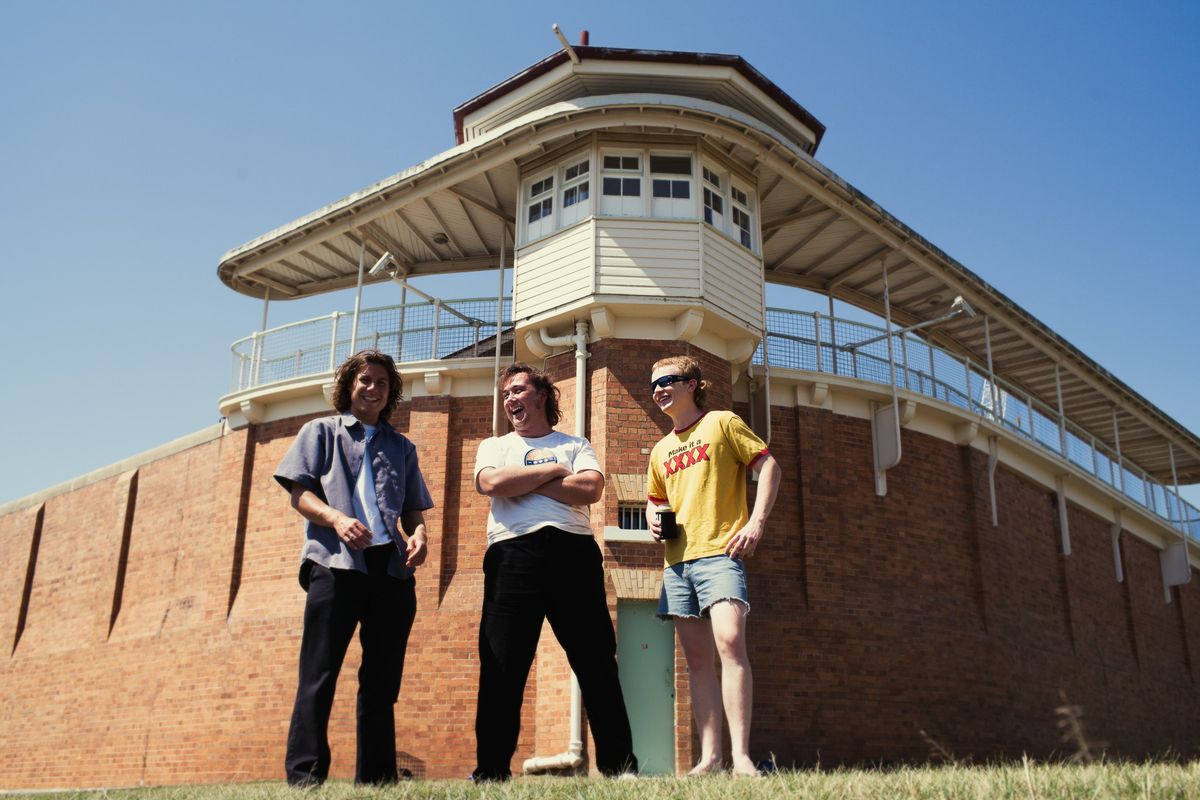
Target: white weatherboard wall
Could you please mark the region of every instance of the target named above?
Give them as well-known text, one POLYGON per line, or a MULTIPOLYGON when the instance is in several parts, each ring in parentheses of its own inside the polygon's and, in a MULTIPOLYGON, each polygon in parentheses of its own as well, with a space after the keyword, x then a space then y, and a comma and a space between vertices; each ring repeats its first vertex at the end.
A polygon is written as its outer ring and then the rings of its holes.
POLYGON ((747 325, 754 333, 762 330, 764 321, 762 308, 763 270, 761 262, 753 253, 707 226, 701 225, 703 240, 703 257, 705 265, 705 277, 704 295, 707 302, 747 325))
POLYGON ((648 219, 600 219, 596 225, 597 294, 654 297, 699 299, 701 290, 698 223, 648 219))
POLYGON ((579 300, 593 294, 593 222, 589 220, 528 245, 517 252, 515 267, 513 314, 514 320, 526 319, 579 300))
POLYGON ((524 246, 517 253, 513 316, 517 321, 544 317, 593 297, 603 297, 603 302, 664 303, 679 306, 706 306, 754 335, 763 328, 762 303, 763 271, 761 261, 754 253, 699 221, 640 218, 593 218, 524 246))

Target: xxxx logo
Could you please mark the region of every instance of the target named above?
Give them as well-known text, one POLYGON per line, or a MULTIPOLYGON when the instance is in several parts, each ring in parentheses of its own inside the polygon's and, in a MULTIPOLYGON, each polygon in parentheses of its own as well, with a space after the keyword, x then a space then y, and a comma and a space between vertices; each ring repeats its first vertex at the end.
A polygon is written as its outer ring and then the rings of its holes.
POLYGON ((695 464, 700 462, 709 460, 708 451, 710 444, 702 444, 668 459, 664 464, 667 477, 695 464))

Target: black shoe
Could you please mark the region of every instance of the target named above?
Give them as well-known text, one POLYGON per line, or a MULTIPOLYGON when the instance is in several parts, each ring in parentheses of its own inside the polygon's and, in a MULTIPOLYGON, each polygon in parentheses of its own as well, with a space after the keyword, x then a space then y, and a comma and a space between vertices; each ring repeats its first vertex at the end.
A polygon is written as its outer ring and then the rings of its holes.
POLYGON ((482 768, 477 768, 470 774, 469 778, 472 782, 479 783, 500 783, 509 781, 511 778, 511 773, 508 769, 502 770, 486 770, 482 768))

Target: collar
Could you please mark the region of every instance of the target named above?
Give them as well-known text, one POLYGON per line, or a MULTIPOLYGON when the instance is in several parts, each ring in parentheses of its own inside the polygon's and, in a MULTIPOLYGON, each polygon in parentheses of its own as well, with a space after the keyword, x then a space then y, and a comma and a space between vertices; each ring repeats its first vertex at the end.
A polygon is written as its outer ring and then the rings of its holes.
MULTIPOLYGON (((339 414, 343 427, 349 429, 357 426, 364 429, 364 423, 349 411, 339 414)), ((376 422, 375 427, 377 432, 384 429, 390 429, 390 425, 385 421, 381 419, 376 422)))
POLYGON ((681 434, 689 430, 699 424, 701 420, 705 417, 708 412, 703 410, 698 418, 688 425, 681 428, 674 429, 675 435, 681 434))

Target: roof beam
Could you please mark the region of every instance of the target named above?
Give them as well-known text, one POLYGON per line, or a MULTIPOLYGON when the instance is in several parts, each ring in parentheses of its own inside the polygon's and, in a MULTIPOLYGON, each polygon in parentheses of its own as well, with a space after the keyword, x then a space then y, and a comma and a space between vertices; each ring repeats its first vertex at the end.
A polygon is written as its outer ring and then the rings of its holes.
POLYGON ((760 192, 759 197, 759 208, 774 191, 783 181, 783 176, 777 173, 775 181, 767 188, 760 192))
POLYGON ((357 246, 364 249, 368 257, 373 261, 375 261, 382 256, 386 248, 380 249, 376 249, 362 237, 356 234, 352 231, 348 231, 345 235, 352 242, 357 246))
POLYGON ((433 217, 441 227, 451 245, 460 257, 464 257, 468 254, 460 244, 450 228, 445 222, 430 201, 429 198, 423 198, 422 201, 433 217))
POLYGON ((343 260, 357 272, 358 264, 358 260, 353 258, 332 245, 328 239, 319 243, 319 246, 333 253, 343 260))
POLYGON ((817 204, 816 199, 810 196, 781 217, 777 217, 772 220, 773 227, 769 225, 764 226, 762 240, 764 246, 775 236, 787 227, 790 217, 792 222, 799 222, 821 213, 827 208, 823 206, 805 211, 811 204, 817 204))
POLYGON ((1006 371, 1023 370, 1029 368, 1035 368, 1034 374, 1051 373, 1056 363, 1048 356, 1039 352, 1037 354, 1018 359, 1004 359, 1003 367, 1006 371))
MULTIPOLYGON (((894 298, 901 292, 926 280, 938 280, 937 277, 927 272, 922 272, 914 277, 890 287, 889 294, 894 298)), ((867 280, 857 285, 850 287, 852 290, 861 292, 868 286, 881 279, 879 277, 872 277, 867 280)), ((906 259, 895 266, 898 269, 915 263, 910 259, 906 258, 906 259)), ((901 304, 906 301, 894 299, 891 301, 896 304, 901 304)))
POLYGON ((421 241, 434 256, 435 260, 439 261, 443 260, 433 243, 421 232, 417 226, 408 219, 403 210, 398 208, 394 210, 395 214, 408 228, 412 234, 421 241))
POLYGON ((302 267, 286 259, 280 259, 279 264, 287 268, 299 273, 307 278, 311 281, 316 281, 321 279, 321 277, 310 270, 302 267))
POLYGON ((463 213, 486 254, 491 255, 491 250, 478 226, 471 215, 468 205, 460 199, 456 198, 463 213))
POLYGON ((492 197, 494 205, 500 210, 503 211, 503 204, 493 182, 492 178, 489 171, 484 171, 482 175, 484 182, 488 189, 492 197))
MULTIPOLYGON (((825 213, 830 213, 832 216, 820 224, 812 231, 808 235, 804 237, 771 265, 771 269, 776 270, 789 258, 802 249, 813 240, 841 218, 836 212, 831 209, 825 209, 825 213)), ((800 274, 807 274, 807 270, 800 274)))
POLYGON ((809 209, 808 206, 816 202, 815 198, 809 196, 799 206, 779 217, 762 221, 762 231, 774 231, 784 226, 795 222, 799 222, 832 210, 826 206, 822 205, 814 209, 809 209))
MULTIPOLYGON (((933 289, 918 293, 912 297, 903 299, 897 299, 892 302, 902 306, 923 305, 943 294, 949 290, 944 284, 933 289)), ((893 296, 897 290, 892 290, 893 296)))
POLYGON ((836 245, 824 255, 809 264, 807 271, 812 272, 817 270, 831 259, 845 250, 866 235, 866 231, 860 229, 858 232, 848 237, 840 243, 836 245))
POLYGON ((247 280, 251 281, 280 292, 290 297, 296 296, 300 294, 299 290, 287 285, 267 277, 260 272, 252 276, 248 276, 247 280))
POLYGON ((401 259, 407 272, 409 266, 417 260, 407 249, 381 229, 377 222, 371 221, 364 224, 360 230, 367 236, 371 238, 385 249, 401 259))
MULTIPOLYGON (((339 276, 343 274, 343 270, 340 270, 333 266, 323 259, 317 256, 311 249, 300 254, 317 264, 328 272, 335 276, 339 276)), ((248 274, 240 277, 250 277, 248 274)))
MULTIPOLYGON (((831 288, 838 286, 857 273, 871 265, 882 257, 886 258, 893 250, 885 244, 867 256, 832 276, 827 280, 827 286, 831 288)), ((899 266, 910 263, 906 258, 899 266)))
POLYGON ((447 188, 447 190, 459 198, 474 205, 482 210, 495 216, 511 225, 515 225, 515 217, 506 213, 502 209, 487 202, 479 199, 453 186, 447 188))

